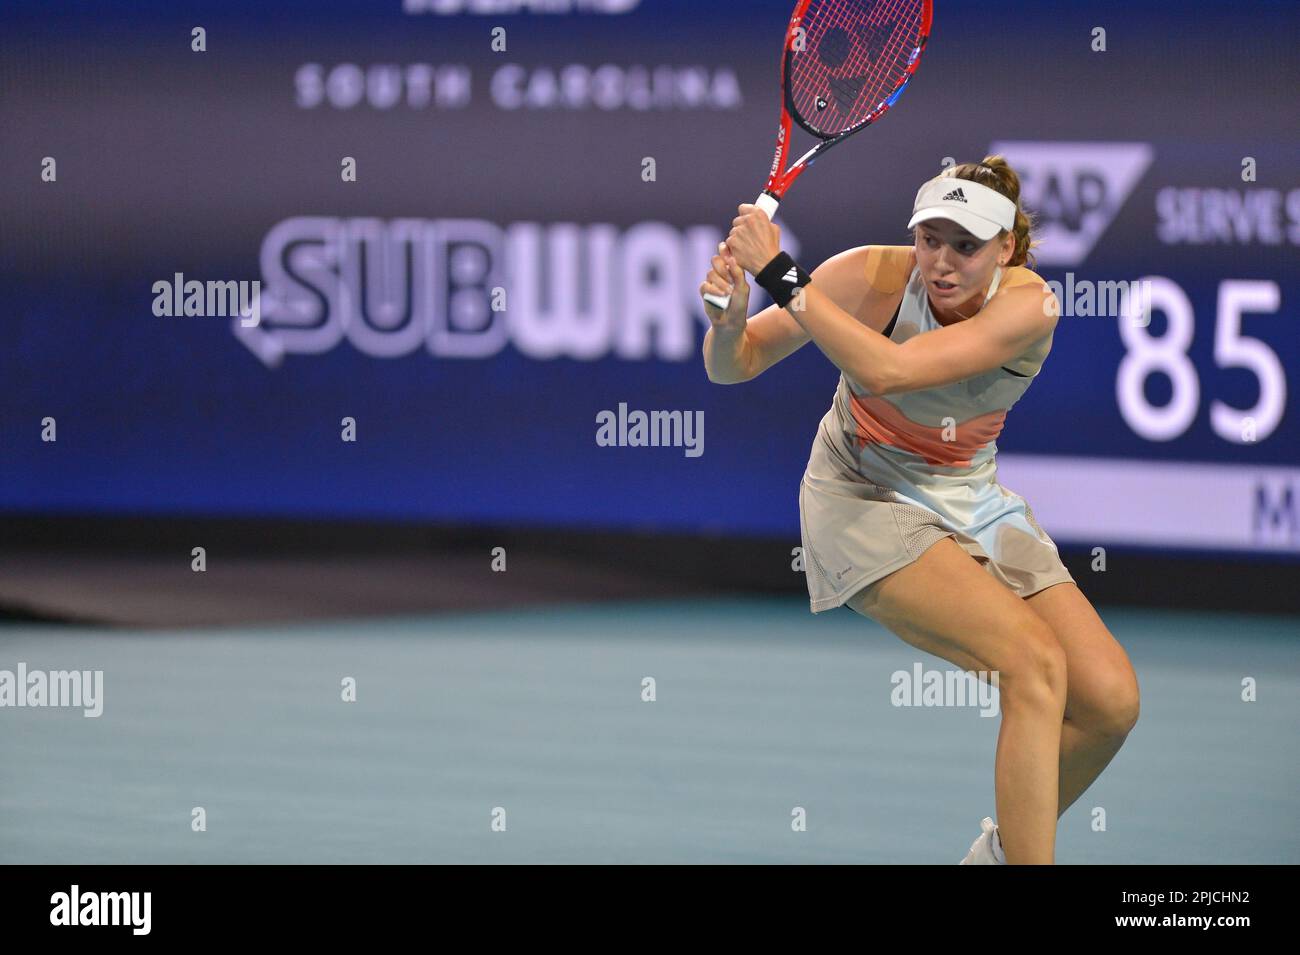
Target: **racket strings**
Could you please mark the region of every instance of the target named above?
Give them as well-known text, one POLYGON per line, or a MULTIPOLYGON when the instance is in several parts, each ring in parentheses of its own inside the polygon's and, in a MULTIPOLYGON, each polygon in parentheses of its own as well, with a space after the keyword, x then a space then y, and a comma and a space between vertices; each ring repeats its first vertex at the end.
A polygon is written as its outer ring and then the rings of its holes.
POLYGON ((829 138, 863 123, 908 76, 920 45, 924 3, 918 0, 813 0, 802 20, 805 30, 804 49, 794 51, 791 60, 790 92, 793 110, 806 126, 829 138))

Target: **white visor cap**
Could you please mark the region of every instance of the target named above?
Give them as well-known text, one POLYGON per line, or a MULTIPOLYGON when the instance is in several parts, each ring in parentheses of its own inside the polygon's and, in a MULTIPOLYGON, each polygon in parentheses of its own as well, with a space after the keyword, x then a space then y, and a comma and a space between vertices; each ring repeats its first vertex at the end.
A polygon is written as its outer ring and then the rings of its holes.
POLYGON ((1012 231, 1015 222, 1016 204, 995 190, 978 183, 945 175, 924 182, 917 194, 908 228, 929 219, 944 218, 954 221, 981 240, 990 240, 1002 229, 1012 231))

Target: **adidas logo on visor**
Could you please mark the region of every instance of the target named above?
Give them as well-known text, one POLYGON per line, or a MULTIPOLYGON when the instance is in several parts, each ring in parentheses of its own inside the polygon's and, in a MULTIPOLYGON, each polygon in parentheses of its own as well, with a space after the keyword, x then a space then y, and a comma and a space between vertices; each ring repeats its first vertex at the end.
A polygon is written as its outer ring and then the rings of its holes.
POLYGON ((960 187, 943 196, 941 201, 958 201, 966 203, 967 201, 961 188, 960 187))

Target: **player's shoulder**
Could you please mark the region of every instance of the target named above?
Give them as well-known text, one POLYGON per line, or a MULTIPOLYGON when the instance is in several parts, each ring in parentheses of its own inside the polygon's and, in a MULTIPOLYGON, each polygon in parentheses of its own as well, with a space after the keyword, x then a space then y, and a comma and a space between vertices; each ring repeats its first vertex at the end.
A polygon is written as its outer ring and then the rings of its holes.
POLYGON ((1050 334, 1059 319, 1059 304, 1050 285, 1032 269, 1023 266, 1005 268, 994 299, 1015 303, 1017 314, 1035 322, 1044 333, 1050 334))
POLYGON ((1054 296, 1054 292, 1049 283, 1033 270, 1025 266, 1015 266, 1004 269, 999 286, 998 295, 1013 293, 1020 297, 1027 296, 1026 288, 1043 296, 1054 296))
POLYGON ((1042 288, 1050 291, 1047 281, 1027 266, 1013 266, 1003 270, 1003 276, 999 284, 999 292, 1009 290, 1024 285, 1030 285, 1036 288, 1042 288))
POLYGON ((887 295, 896 293, 905 286, 915 264, 915 249, 911 246, 864 245, 845 250, 831 257, 817 267, 819 275, 834 276, 837 280, 861 285, 863 291, 872 291, 887 295))

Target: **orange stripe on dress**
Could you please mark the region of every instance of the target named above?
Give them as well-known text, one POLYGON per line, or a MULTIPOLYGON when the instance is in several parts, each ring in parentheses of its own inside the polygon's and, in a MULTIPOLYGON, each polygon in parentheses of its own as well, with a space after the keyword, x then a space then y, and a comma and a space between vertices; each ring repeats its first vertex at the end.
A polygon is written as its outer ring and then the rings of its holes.
POLYGON ((931 466, 970 467, 975 454, 997 438, 1004 426, 1006 410, 986 413, 956 425, 954 440, 943 441, 944 428, 922 425, 908 418, 896 405, 882 397, 851 395, 851 411, 857 425, 857 450, 861 450, 869 443, 883 444, 911 452, 921 457, 931 466))

